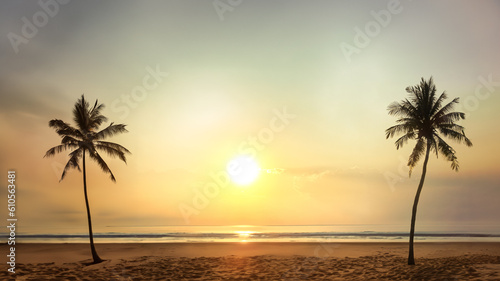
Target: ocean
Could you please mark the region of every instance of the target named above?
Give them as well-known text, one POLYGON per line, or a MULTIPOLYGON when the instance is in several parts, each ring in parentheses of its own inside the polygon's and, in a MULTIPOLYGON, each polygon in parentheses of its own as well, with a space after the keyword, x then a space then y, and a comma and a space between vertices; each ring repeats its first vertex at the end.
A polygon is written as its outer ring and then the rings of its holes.
MULTIPOLYGON (((245 225, 223 226, 184 226, 146 226, 130 227, 108 226, 94 229, 94 239, 96 243, 164 243, 239 242, 317 242, 321 243, 332 242, 407 242, 409 225, 281 225, 261 226, 245 225)), ((447 225, 417 225, 415 241, 432 242, 500 242, 500 226, 476 225, 472 226, 464 225, 457 226, 447 225)), ((17 233, 16 238, 18 243, 88 243, 88 232, 72 233, 62 229, 55 229, 53 233, 34 234, 30 233, 17 233)), ((2 234, 2 240, 6 241, 7 237, 2 234)))

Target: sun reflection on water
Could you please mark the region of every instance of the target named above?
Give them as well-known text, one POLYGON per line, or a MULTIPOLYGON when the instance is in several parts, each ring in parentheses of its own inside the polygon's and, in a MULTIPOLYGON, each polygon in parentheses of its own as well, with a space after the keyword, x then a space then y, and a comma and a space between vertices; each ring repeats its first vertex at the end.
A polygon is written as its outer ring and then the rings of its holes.
POLYGON ((253 231, 233 231, 237 234, 240 241, 241 242, 249 242, 249 240, 247 239, 251 238, 251 235, 257 232, 253 231))

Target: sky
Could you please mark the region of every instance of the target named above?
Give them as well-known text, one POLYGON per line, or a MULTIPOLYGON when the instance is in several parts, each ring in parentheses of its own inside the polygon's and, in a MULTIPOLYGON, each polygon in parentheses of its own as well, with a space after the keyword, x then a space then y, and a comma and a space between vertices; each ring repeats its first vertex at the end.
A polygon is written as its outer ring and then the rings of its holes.
POLYGON ((439 93, 446 91, 450 98, 459 97, 461 102, 456 109, 466 113, 466 120, 460 122, 474 146, 470 148, 450 141, 457 153, 461 168, 457 174, 442 157, 431 156, 418 211, 417 225, 462 226, 465 231, 500 225, 500 175, 498 142, 500 131, 497 123, 500 118, 500 3, 496 1, 294 1, 83 1, 0 1, 0 143, 0 210, 7 210, 7 171, 16 170, 18 231, 36 233, 85 232, 87 226, 81 173, 73 169, 62 182, 58 182, 68 157, 64 152, 53 158, 43 158, 48 149, 60 143, 60 137, 47 125, 50 119, 60 119, 73 124, 72 108, 82 94, 92 103, 97 99, 106 106, 102 113, 112 122, 126 124, 129 132, 109 139, 131 150, 126 164, 116 159, 105 158, 117 179, 115 184, 92 162, 88 162, 88 188, 95 232, 105 232, 107 226, 227 225, 409 224, 412 204, 422 167, 420 162, 409 179, 406 163, 414 142, 397 151, 393 139, 386 140, 384 131, 395 123, 395 118, 387 114, 387 105, 408 97, 405 88, 433 76, 439 93), (250 154, 261 169, 255 181, 243 188, 228 178, 227 164, 243 154, 250 154))

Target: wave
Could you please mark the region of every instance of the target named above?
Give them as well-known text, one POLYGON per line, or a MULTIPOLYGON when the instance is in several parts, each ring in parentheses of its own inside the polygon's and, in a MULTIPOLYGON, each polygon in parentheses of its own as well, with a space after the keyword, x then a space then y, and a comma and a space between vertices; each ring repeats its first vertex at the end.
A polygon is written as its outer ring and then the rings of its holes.
MULTIPOLYGON (((278 242, 312 242, 344 241, 347 240, 351 241, 382 240, 398 240, 408 237, 408 233, 400 232, 378 232, 367 231, 363 232, 273 232, 265 233, 261 232, 213 233, 123 233, 98 233, 94 234, 94 238, 103 239, 110 243, 113 239, 119 242, 127 241, 132 242, 223 242, 231 241, 278 242)), ((468 238, 475 241, 487 239, 488 241, 495 240, 500 240, 500 234, 474 233, 457 233, 435 232, 417 232, 414 237, 419 240, 424 240, 435 241, 439 240, 454 241, 461 241, 468 238)), ((19 234, 15 237, 20 242, 39 242, 76 241, 88 239, 88 234, 19 234)), ((9 237, 3 234, 1 239, 6 239, 9 237)))

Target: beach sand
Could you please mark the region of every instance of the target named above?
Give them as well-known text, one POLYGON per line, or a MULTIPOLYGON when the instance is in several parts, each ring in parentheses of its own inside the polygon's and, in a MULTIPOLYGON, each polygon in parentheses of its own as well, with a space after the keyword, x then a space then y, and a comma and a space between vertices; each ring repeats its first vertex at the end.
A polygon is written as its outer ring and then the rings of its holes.
POLYGON ((156 244, 152 243, 96 244, 96 248, 104 262, 90 265, 90 252, 88 244, 16 244, 16 274, 8 272, 7 257, 9 246, 1 244, 2 262, 0 269, 0 280, 500 280, 500 243, 439 243, 421 242, 415 244, 417 266, 406 266, 407 243, 263 243, 256 242, 240 243, 220 243, 168 243, 156 244))

